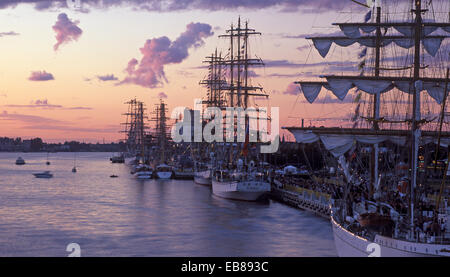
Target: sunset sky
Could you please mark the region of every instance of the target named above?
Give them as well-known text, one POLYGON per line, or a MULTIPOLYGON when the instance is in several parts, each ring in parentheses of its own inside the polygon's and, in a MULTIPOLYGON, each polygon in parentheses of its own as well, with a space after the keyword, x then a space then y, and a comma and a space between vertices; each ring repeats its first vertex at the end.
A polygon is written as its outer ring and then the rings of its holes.
POLYGON ((258 100, 260 106, 280 106, 280 126, 299 125, 300 117, 307 118, 341 116, 348 114, 352 108, 352 103, 312 106, 307 103, 296 87, 290 86, 291 82, 325 72, 359 71, 357 66, 347 62, 356 56, 355 51, 358 47, 340 48, 327 60, 323 59, 304 37, 305 35, 334 33, 339 29, 330 23, 362 19, 367 10, 347 0, 291 0, 219 1, 199 0, 167 1, 141 0, 132 1, 109 0, 82 0, 82 10, 67 9, 66 1, 12 0, 0 0, 0 136, 29 138, 41 137, 46 141, 84 140, 89 142, 106 141, 117 141, 124 137, 119 132, 127 107, 124 103, 134 97, 143 101, 150 110, 163 97, 169 107, 169 112, 176 106, 193 106, 193 99, 205 96, 207 90, 197 84, 207 73, 202 64, 204 57, 212 53, 216 47, 225 52, 228 47, 226 41, 218 38, 239 16, 263 35, 259 38, 252 40, 252 51, 266 63, 265 68, 254 70, 258 75, 252 83, 262 85, 270 97, 270 101, 258 100), (162 57, 155 55, 159 47, 167 47, 168 56, 162 57), (148 49, 144 60, 141 50, 147 43, 148 49))

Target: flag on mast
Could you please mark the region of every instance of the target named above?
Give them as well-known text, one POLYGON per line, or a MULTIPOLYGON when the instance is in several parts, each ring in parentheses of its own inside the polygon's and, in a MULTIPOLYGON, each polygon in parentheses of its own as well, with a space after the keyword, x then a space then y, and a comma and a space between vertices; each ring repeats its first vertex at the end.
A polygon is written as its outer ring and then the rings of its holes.
POLYGON ((245 140, 242 151, 241 150, 241 155, 245 156, 245 158, 248 154, 249 137, 249 127, 247 124, 246 129, 246 131, 245 140))

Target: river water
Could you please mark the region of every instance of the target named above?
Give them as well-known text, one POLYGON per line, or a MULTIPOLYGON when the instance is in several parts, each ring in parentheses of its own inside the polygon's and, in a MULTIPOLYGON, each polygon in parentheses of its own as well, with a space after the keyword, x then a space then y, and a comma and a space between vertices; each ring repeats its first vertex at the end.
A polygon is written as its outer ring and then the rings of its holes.
POLYGON ((0 153, 0 256, 67 256, 66 246, 71 243, 80 244, 81 256, 277 256, 336 256, 330 222, 306 212, 272 201, 262 203, 242 202, 212 197, 210 188, 196 184, 191 181, 169 180, 165 181, 155 180, 140 181, 133 178, 127 165, 109 163, 110 153, 49 153, 50 166, 45 164, 47 153, 0 153), (37 179, 31 173, 40 172, 50 170, 55 176, 50 179, 37 179), (22 166, 14 165, 17 156, 22 156, 27 164, 22 166), (78 170, 77 174, 70 172, 75 163, 78 170), (113 174, 119 178, 109 178, 113 174))

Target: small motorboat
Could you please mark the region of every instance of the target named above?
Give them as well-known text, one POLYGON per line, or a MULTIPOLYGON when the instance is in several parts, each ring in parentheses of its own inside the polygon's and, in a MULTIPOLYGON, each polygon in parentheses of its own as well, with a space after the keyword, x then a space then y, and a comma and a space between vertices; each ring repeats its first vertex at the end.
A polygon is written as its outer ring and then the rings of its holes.
POLYGON ((15 163, 17 165, 24 165, 25 164, 25 160, 21 157, 18 157, 15 163))
POLYGON ((119 176, 115 175, 110 175, 110 178, 117 178, 119 176))
POLYGON ((76 173, 77 171, 76 167, 73 167, 72 170, 73 173, 76 173))
POLYGON ((111 157, 110 160, 113 163, 125 163, 125 158, 123 154, 120 155, 111 157))
POLYGON ((45 171, 41 173, 33 173, 33 175, 37 178, 52 178, 53 176, 54 175, 49 172, 51 171, 45 171))

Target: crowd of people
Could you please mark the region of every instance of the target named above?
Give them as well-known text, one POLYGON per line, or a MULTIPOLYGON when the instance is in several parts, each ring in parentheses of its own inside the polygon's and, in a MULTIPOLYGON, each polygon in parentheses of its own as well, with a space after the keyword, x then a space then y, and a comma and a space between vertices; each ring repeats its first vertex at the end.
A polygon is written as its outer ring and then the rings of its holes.
MULTIPOLYGON (((348 186, 347 199, 347 212, 349 216, 353 216, 355 204, 362 203, 366 205, 367 212, 367 202, 388 204, 377 209, 378 213, 390 215, 392 212, 399 215, 399 219, 403 219, 403 223, 398 221, 397 227, 403 227, 406 231, 410 228, 408 221, 408 216, 410 204, 409 187, 409 182, 407 178, 403 178, 392 176, 383 180, 378 190, 370 187, 370 178, 367 176, 355 177, 356 181, 352 185, 348 186)), ((435 202, 427 196, 432 195, 437 195, 440 191, 427 186, 419 186, 416 188, 415 215, 415 229, 418 240, 423 241, 428 240, 434 236, 442 236, 446 231, 446 222, 444 218, 437 218, 435 214, 435 202)), ((314 178, 310 175, 300 175, 302 176, 279 174, 275 178, 283 184, 302 188, 331 195, 331 199, 344 199, 345 191, 345 187, 334 182, 324 182, 325 178, 314 178)), ((447 205, 443 200, 444 205, 447 205)))

